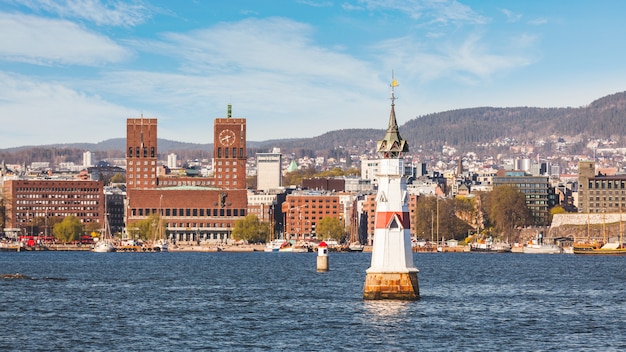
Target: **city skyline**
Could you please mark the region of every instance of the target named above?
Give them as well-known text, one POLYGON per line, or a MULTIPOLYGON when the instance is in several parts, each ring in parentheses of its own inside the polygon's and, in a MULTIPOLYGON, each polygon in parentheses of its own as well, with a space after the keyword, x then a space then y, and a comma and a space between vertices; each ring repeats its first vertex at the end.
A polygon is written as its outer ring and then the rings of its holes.
POLYGON ((94 143, 121 136, 127 118, 147 117, 159 119, 159 138, 196 143, 212 143, 212 119, 226 116, 226 105, 233 104, 233 116, 248 118, 248 141, 312 137, 338 128, 385 128, 389 111, 389 86, 392 70, 400 85, 396 90, 399 125, 418 116, 449 110, 482 106, 579 107, 608 94, 624 91, 624 78, 621 17, 626 3, 611 1, 596 3, 590 1, 534 3, 510 1, 386 1, 364 0, 324 1, 309 0, 260 2, 255 1, 201 2, 136 1, 120 2, 90 0, 63 1, 9 0, 0 4, 0 27, 5 35, 0 40, 1 116, 0 149, 28 145, 88 142, 94 143))

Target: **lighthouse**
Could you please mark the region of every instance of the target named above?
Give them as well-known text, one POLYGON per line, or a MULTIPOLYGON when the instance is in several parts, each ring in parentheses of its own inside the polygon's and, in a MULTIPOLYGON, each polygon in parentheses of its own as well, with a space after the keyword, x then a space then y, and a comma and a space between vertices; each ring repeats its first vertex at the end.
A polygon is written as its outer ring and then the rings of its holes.
POLYGON ((378 189, 376 199, 375 226, 371 262, 371 266, 366 271, 364 290, 364 299, 373 300, 389 299, 394 300, 419 300, 418 270, 413 263, 410 238, 410 218, 408 208, 408 197, 404 167, 403 154, 409 151, 408 143, 400 136, 395 114, 395 101, 394 90, 398 85, 397 81, 392 78, 391 89, 391 109, 387 131, 383 139, 377 142, 377 152, 380 158, 378 180, 378 189))

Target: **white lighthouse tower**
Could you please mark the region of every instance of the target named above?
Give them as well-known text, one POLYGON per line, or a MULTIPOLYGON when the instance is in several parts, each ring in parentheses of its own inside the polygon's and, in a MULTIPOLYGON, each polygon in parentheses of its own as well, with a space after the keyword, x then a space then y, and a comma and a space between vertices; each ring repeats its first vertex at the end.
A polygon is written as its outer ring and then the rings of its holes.
POLYGON ((366 270, 366 276, 364 288, 364 299, 377 300, 381 299, 414 300, 419 299, 418 270, 413 263, 410 238, 410 219, 407 202, 408 198, 402 155, 409 150, 407 142, 400 137, 395 114, 395 103, 394 88, 399 85, 394 78, 391 84, 391 110, 388 128, 384 138, 377 142, 377 152, 380 158, 378 180, 378 188, 376 200, 375 227, 372 252, 371 267, 366 270))

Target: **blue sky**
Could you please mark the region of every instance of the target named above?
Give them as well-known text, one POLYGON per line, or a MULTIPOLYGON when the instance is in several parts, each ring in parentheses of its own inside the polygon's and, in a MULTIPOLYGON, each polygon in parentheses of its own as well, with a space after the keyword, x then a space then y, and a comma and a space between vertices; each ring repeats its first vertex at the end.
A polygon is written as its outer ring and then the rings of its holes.
POLYGON ((233 105, 233 116, 247 118, 249 141, 316 136, 331 130, 350 128, 385 128, 388 120, 391 71, 398 80, 396 110, 399 124, 421 115, 455 109, 482 106, 579 107, 606 95, 626 90, 626 26, 622 17, 626 10, 626 1, 563 1, 333 0, 228 0, 127 1, 85 0, 0 0, 0 148, 58 143, 96 142, 125 136, 125 119, 143 116, 158 118, 159 138, 198 143, 213 143, 213 118, 225 116, 228 103, 233 105))

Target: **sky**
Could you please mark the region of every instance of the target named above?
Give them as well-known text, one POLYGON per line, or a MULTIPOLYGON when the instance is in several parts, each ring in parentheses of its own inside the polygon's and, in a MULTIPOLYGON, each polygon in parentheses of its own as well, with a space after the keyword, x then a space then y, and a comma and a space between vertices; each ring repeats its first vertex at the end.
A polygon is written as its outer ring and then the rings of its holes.
POLYGON ((232 104, 233 116, 247 118, 248 141, 312 137, 334 130, 356 128, 386 128, 389 116, 392 74, 397 81, 395 109, 399 125, 422 115, 457 109, 486 106, 580 107, 604 96, 626 90, 626 26, 622 17, 626 10, 626 0, 554 0, 548 1, 480 0, 226 0, 0 0, 0 148, 67 143, 93 143, 126 136, 126 118, 158 118, 158 138, 194 143, 213 143, 213 119, 226 116, 227 104, 232 104))

